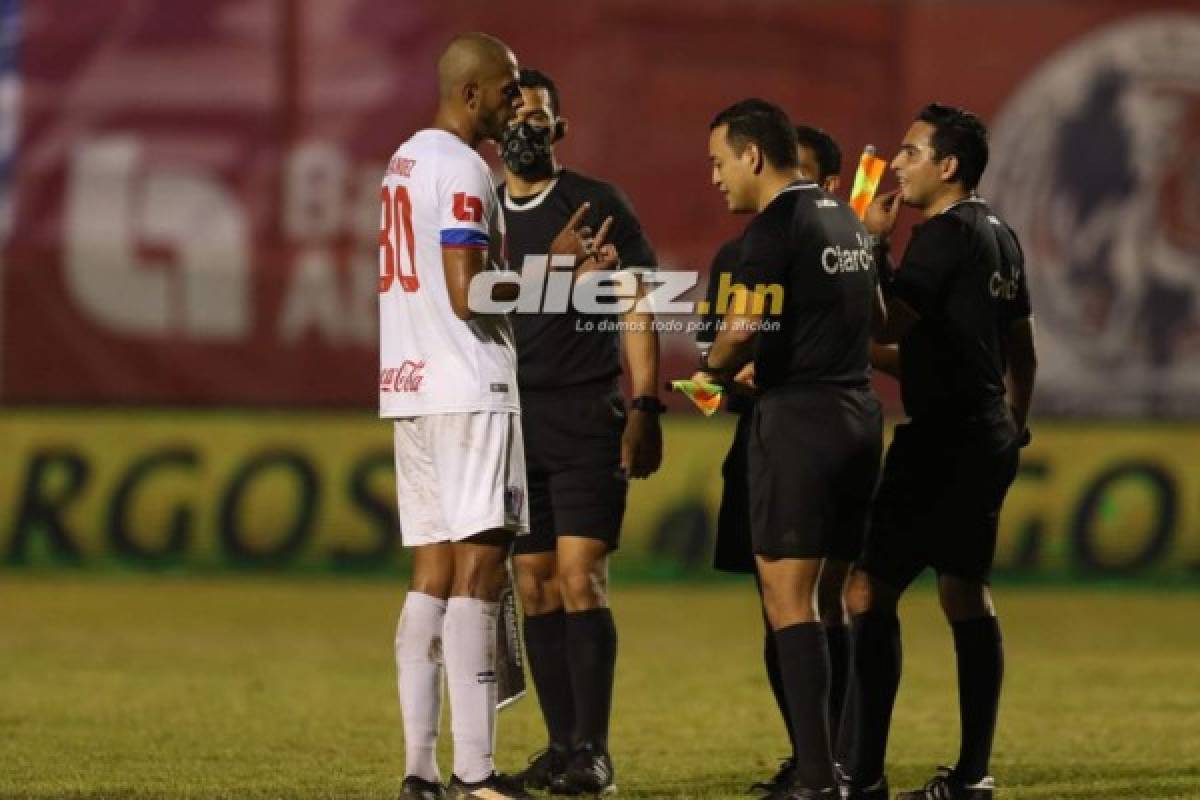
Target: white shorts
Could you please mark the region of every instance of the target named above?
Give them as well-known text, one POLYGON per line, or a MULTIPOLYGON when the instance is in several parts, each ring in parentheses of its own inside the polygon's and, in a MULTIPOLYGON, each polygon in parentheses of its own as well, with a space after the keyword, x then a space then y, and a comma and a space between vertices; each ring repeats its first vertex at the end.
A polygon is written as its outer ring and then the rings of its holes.
POLYGON ((461 540, 489 530, 504 529, 523 535, 529 531, 527 482, 520 414, 508 412, 467 412, 429 415, 395 419, 394 431, 397 496, 402 542, 407 547, 461 540))

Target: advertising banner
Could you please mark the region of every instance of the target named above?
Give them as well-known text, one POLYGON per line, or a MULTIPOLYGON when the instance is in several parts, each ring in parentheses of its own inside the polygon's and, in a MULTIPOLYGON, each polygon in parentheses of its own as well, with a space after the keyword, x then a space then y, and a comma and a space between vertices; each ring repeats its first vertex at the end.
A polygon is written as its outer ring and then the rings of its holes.
MULTIPOLYGON (((0 418, 0 562, 10 568, 77 565, 136 569, 395 570, 402 562, 396 515, 390 426, 365 414, 301 412, 276 414, 149 410, 112 412, 12 412, 0 418)), ((1200 579, 1200 428, 1194 425, 1055 424, 1039 423, 1004 511, 997 560, 999 572, 1052 576, 1171 576, 1200 579)), ((665 468, 649 481, 633 481, 623 537, 613 565, 618 575, 702 575, 710 573, 713 533, 721 488, 720 465, 733 433, 729 416, 724 414, 708 419, 671 419, 665 425, 665 468)))

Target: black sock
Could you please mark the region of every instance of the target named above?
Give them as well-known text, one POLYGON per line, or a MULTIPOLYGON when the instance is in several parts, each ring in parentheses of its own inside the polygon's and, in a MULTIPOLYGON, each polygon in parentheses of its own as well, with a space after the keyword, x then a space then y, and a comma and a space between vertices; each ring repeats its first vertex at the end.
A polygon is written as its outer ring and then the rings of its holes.
POLYGON ((584 611, 566 613, 567 657, 575 708, 574 744, 590 744, 606 752, 611 711, 617 644, 617 635, 612 614, 608 608, 597 608, 584 611))
MULTIPOLYGON (((763 655, 764 664, 772 693, 780 715, 784 723, 793 757, 795 753, 795 738, 784 688, 778 654, 778 650, 773 630, 768 619, 764 606, 762 611, 765 631, 763 655)), ((754 578, 761 601, 763 597, 761 577, 756 573, 754 578)))
POLYGON ((777 706, 786 728, 789 744, 795 755, 795 738, 789 713, 778 654, 778 648, 773 630, 768 629, 764 641, 764 649, 763 656, 769 682, 777 706))
POLYGON ((957 659, 961 728, 962 738, 959 758, 955 771, 957 777, 969 785, 987 776, 995 729, 1004 667, 1002 639, 997 619, 989 616, 952 623, 957 659))
POLYGON ((855 735, 857 728, 858 709, 857 693, 854 689, 854 679, 853 651, 851 646, 848 669, 846 689, 841 721, 838 727, 837 739, 830 738, 835 762, 842 765, 844 771, 848 771, 851 767, 855 743, 855 735))
POLYGON ((820 622, 797 624, 775 631, 782 677, 792 726, 795 736, 796 778, 799 786, 814 789, 825 789, 835 785, 832 767, 828 725, 829 657, 824 627, 820 622))
POLYGON ((830 665, 830 683, 829 704, 830 742, 834 745, 835 759, 837 761, 838 747, 850 669, 850 637, 848 625, 843 624, 826 624, 825 631, 829 649, 830 665))
POLYGON ((524 617, 524 634, 530 669, 551 745, 566 749, 570 749, 575 717, 574 701, 567 658, 566 614, 561 608, 552 612, 524 617))
POLYGON ((852 621, 854 670, 851 690, 855 695, 849 703, 855 710, 853 737, 853 753, 849 770, 857 786, 869 786, 882 777, 891 717, 902 670, 902 652, 899 621, 893 612, 870 611, 855 616, 852 621))

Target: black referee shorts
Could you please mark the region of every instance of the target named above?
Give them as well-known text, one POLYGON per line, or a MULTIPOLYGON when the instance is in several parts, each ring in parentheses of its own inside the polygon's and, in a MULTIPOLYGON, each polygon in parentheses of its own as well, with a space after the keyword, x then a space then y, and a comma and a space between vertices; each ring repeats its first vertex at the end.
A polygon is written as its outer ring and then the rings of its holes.
POLYGON ((1008 412, 1001 402, 987 412, 956 421, 924 419, 897 426, 887 456, 861 566, 867 572, 900 592, 928 566, 938 573, 987 584, 995 556, 999 513, 1005 496, 1017 473, 1020 443, 1008 412))
POLYGON ((878 478, 882 444, 882 410, 872 390, 816 385, 771 389, 757 400, 749 440, 749 489, 753 554, 774 558, 834 558, 851 561, 859 559, 878 478))
POLYGON ((756 569, 751 538, 751 527, 748 473, 748 449, 754 409, 750 406, 737 415, 738 419, 734 438, 722 466, 723 488, 718 516, 714 557, 714 566, 717 570, 734 573, 755 573, 756 569))
POLYGON ((555 552, 557 535, 567 535, 604 540, 610 551, 617 549, 626 502, 627 482, 619 473, 621 440, 625 422, 624 401, 615 380, 608 380, 546 390, 525 390, 521 391, 522 421, 529 492, 530 534, 515 538, 514 555, 555 552))

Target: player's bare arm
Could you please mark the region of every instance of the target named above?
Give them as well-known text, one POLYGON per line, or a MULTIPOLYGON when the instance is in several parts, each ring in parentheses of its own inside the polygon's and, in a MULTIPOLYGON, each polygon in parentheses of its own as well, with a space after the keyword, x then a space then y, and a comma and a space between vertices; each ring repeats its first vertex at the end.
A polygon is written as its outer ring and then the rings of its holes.
MULTIPOLYGON (((884 299, 881 291, 877 297, 877 304, 873 318, 873 337, 878 344, 884 345, 898 343, 920 319, 920 315, 902 300, 896 298, 884 299)), ((901 189, 894 189, 875 198, 868 207, 863 223, 867 230, 885 244, 895 228, 901 205, 901 189)))
MULTIPOLYGON (((640 308, 645 292, 643 284, 638 280, 638 301, 623 317, 622 343, 631 383, 632 397, 657 397, 659 381, 659 338, 654 326, 654 313, 640 308)), ((645 478, 657 471, 662 461, 662 437, 658 413, 632 407, 628 412, 621 445, 621 467, 631 478, 645 478)))
MULTIPOLYGON (((466 322, 477 316, 469 307, 468 298, 471 281, 486 268, 487 251, 473 248, 448 247, 442 249, 442 260, 451 307, 457 317, 466 322)), ((516 301, 520 286, 515 282, 500 282, 492 288, 492 300, 499 302, 516 301)))
POLYGON ((754 341, 763 319, 764 298, 742 287, 735 287, 732 302, 706 360, 705 368, 716 374, 723 374, 727 379, 753 358, 754 341))

